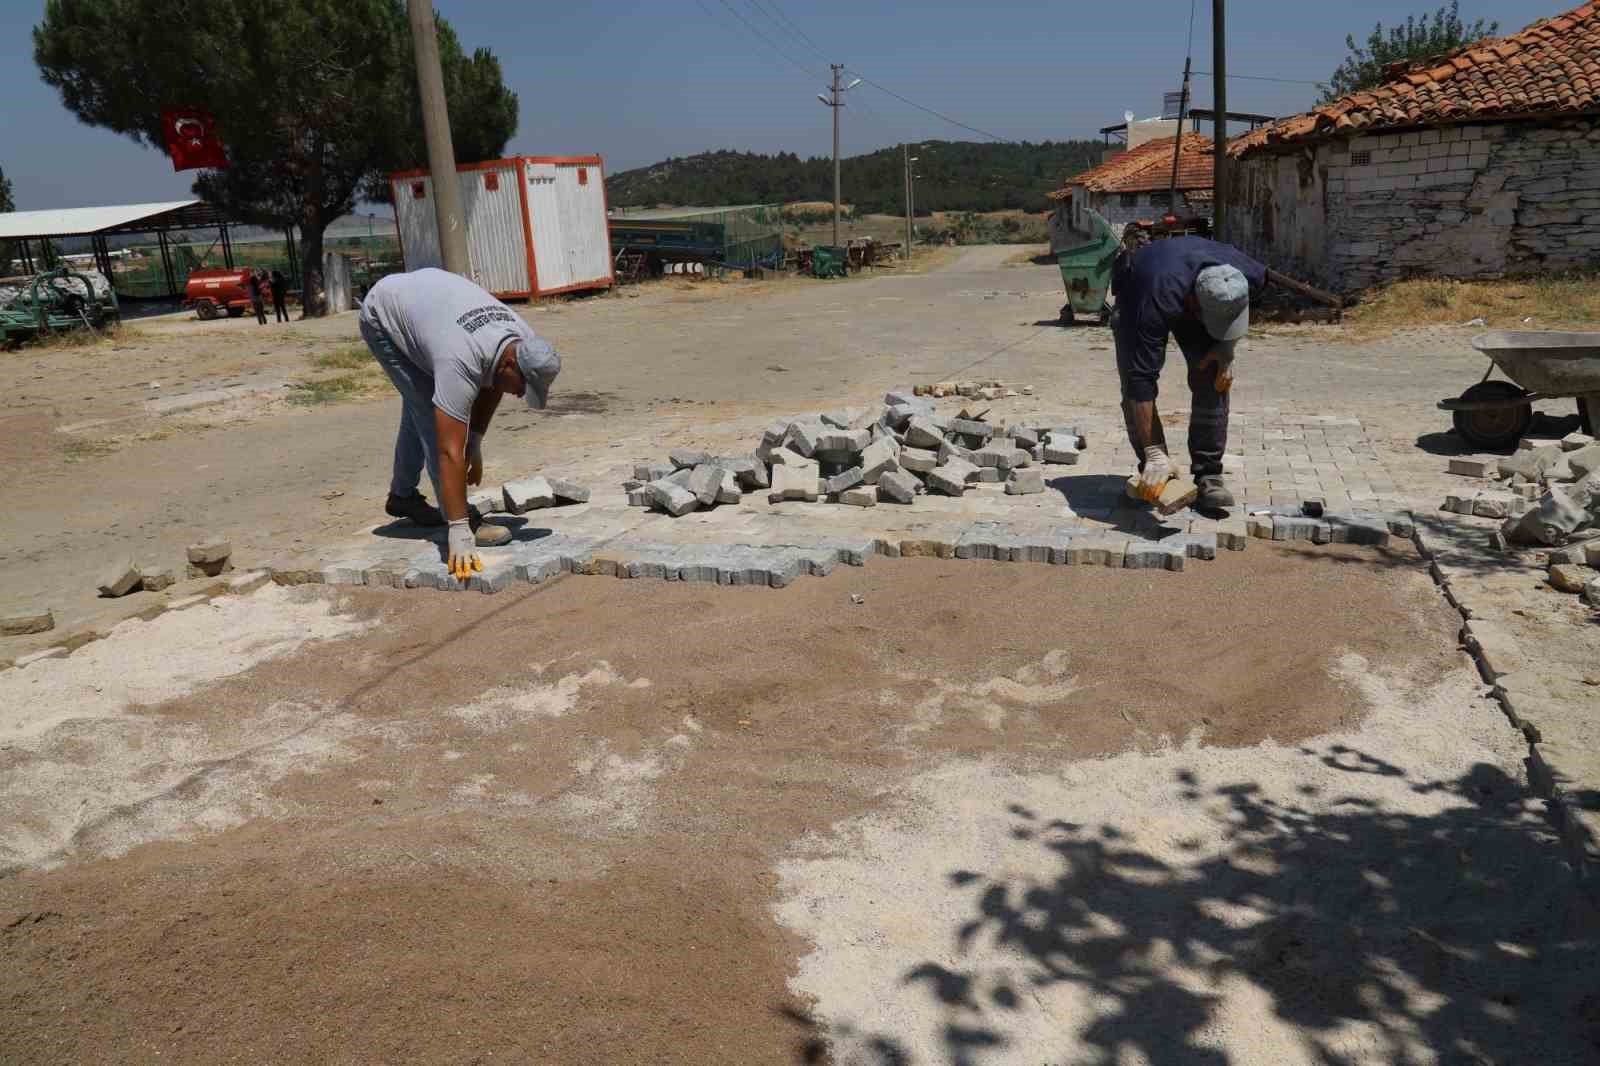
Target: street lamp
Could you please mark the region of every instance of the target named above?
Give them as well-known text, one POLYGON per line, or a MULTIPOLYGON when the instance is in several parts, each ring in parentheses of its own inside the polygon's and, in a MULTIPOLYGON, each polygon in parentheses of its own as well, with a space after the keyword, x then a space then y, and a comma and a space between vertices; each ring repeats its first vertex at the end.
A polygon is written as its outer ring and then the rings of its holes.
POLYGON ((830 87, 830 96, 817 95, 819 101, 833 110, 833 144, 834 200, 833 244, 836 248, 839 243, 840 201, 840 175, 839 142, 840 134, 839 111, 843 106, 841 93, 857 86, 862 82, 862 78, 856 78, 847 85, 840 85, 840 73, 843 69, 842 65, 830 64, 832 72, 832 83, 830 87))

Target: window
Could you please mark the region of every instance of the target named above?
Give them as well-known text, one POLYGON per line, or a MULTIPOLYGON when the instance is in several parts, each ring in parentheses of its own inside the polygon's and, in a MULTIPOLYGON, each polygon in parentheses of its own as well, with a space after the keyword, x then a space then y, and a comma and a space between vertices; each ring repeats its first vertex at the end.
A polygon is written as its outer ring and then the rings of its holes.
POLYGON ((1135 193, 1122 193, 1120 196, 1120 204, 1122 207, 1129 208, 1137 207, 1139 203, 1139 196, 1135 193))
POLYGON ((488 171, 484 173, 484 189, 487 191, 498 191, 499 187, 499 176, 497 172, 493 171, 488 171))
POLYGON ((578 183, 582 187, 587 184, 587 167, 579 167, 577 171, 578 183))
POLYGON ((1166 207, 1170 205, 1171 201, 1170 192, 1152 192, 1150 195, 1150 205, 1153 207, 1166 207))
POLYGON ((1356 151, 1351 153, 1350 158, 1350 165, 1355 166, 1366 166, 1371 165, 1371 151, 1356 151))
POLYGON ((412 182, 411 189, 412 195, 414 199, 421 199, 425 198, 425 183, 421 181, 412 182))

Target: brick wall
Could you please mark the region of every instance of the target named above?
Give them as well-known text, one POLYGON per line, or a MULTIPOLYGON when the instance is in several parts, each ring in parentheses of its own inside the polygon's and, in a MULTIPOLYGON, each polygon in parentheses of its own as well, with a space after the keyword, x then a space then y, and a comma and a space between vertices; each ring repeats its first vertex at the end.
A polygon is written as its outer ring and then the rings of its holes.
POLYGON ((1258 153, 1235 164, 1226 238, 1284 270, 1297 272, 1326 287, 1347 291, 1402 277, 1425 274, 1459 277, 1489 277, 1600 264, 1600 122, 1572 120, 1562 122, 1467 125, 1337 140, 1283 155, 1258 153))

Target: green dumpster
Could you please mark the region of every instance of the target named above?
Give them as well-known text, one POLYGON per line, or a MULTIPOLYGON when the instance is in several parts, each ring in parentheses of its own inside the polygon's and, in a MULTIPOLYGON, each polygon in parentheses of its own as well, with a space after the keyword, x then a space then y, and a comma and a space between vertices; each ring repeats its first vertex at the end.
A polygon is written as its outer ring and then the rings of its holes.
POLYGON ((848 251, 846 247, 832 246, 815 246, 813 250, 812 265, 813 276, 818 278, 841 277, 847 276, 848 258, 848 251))
POLYGON ((1109 223, 1095 211, 1087 211, 1093 236, 1090 242, 1060 250, 1056 257, 1068 298, 1060 313, 1062 324, 1073 324, 1076 315, 1095 315, 1102 325, 1109 319, 1110 309, 1106 301, 1114 261, 1120 249, 1120 245, 1109 223))

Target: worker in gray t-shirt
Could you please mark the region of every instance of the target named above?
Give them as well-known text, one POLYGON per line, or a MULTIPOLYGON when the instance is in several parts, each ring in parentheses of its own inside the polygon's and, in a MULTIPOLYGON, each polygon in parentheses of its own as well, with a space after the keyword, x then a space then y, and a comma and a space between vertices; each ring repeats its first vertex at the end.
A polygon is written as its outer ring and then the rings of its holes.
POLYGON ((442 270, 430 268, 384 277, 372 287, 362 305, 359 324, 363 338, 400 393, 403 403, 386 512, 424 526, 448 525, 448 566, 453 575, 464 580, 483 566, 475 548, 507 542, 511 534, 504 526, 484 525, 466 504, 466 487, 482 483, 482 440, 503 394, 522 395, 530 408, 543 409, 562 363, 557 352, 509 308, 471 280, 442 270), (427 468, 441 506, 436 509, 417 491, 423 466, 427 468))

